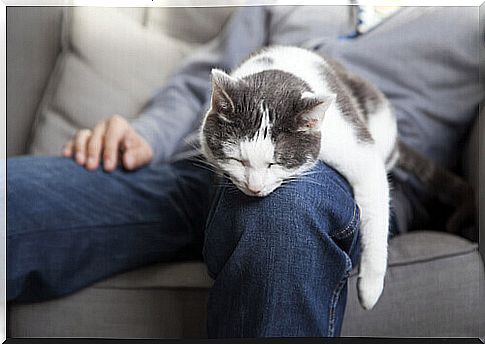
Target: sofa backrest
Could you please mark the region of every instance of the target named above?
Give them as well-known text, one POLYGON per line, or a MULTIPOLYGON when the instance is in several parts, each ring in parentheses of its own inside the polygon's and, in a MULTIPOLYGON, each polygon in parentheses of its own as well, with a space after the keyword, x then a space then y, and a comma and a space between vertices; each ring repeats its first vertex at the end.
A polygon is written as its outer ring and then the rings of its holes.
POLYGON ((60 50, 60 40, 62 8, 58 7, 9 7, 6 14, 7 38, 7 157, 23 154, 27 153, 27 142, 30 135, 35 112, 42 96, 46 84, 53 69, 60 50))

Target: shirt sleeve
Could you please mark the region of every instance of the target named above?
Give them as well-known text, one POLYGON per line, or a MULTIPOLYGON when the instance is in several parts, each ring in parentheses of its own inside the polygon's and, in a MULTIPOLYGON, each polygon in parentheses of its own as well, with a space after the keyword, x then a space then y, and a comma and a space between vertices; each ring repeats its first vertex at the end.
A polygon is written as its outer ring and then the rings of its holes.
POLYGON ((234 13, 220 35, 199 49, 183 62, 182 66, 170 77, 168 82, 161 88, 149 102, 140 115, 132 124, 135 129, 151 146, 154 152, 152 164, 170 160, 183 147, 185 137, 196 130, 200 124, 210 98, 210 72, 212 68, 220 68, 228 71, 236 66, 253 51, 267 45, 268 37, 268 8, 257 6, 243 8, 234 13))

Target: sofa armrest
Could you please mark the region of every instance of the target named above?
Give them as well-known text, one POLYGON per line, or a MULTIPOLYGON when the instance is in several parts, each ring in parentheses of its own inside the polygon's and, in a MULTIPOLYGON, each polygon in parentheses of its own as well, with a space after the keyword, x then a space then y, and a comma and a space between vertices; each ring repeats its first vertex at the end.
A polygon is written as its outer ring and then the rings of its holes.
POLYGON ((27 146, 36 110, 55 64, 58 55, 60 51, 61 39, 61 23, 63 11, 61 7, 7 7, 6 19, 7 33, 7 114, 8 118, 7 125, 7 157, 24 154, 27 152, 27 146))
POLYGON ((479 160, 479 153, 481 144, 480 140, 484 141, 480 136, 480 130, 484 128, 480 128, 480 116, 483 112, 482 108, 480 113, 473 124, 468 140, 465 150, 463 158, 463 172, 464 176, 467 180, 472 186, 475 192, 476 202, 477 206, 479 203, 479 180, 481 172, 479 160))
MULTIPOLYGON (((484 181, 485 175, 485 164, 484 160, 485 152, 485 104, 482 104, 479 116, 477 120, 476 140, 479 146, 477 150, 478 169, 477 176, 475 180, 477 184, 476 185, 477 194, 478 213, 480 234, 483 234, 483 230, 485 230, 485 185, 484 181)), ((480 251, 483 259, 485 263, 485 241, 483 237, 480 241, 480 251)))
MULTIPOLYGON (((485 167, 483 159, 485 155, 485 103, 480 105, 479 114, 473 125, 467 145, 464 157, 464 175, 472 186, 475 192, 475 201, 479 228, 485 229, 485 217, 482 215, 485 214, 485 185, 483 181, 485 177, 485 167)), ((484 240, 481 240, 480 249, 483 258, 485 254, 484 240)))

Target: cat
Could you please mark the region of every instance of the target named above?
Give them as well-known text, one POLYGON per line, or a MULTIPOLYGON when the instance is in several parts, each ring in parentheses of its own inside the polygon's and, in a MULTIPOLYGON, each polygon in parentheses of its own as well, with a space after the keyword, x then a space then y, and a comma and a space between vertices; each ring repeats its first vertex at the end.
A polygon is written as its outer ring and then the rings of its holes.
MULTIPOLYGON (((338 62, 330 58, 302 48, 287 46, 269 46, 253 54, 229 74, 219 69, 211 70, 212 81, 211 104, 203 119, 199 137, 202 154, 209 163, 215 166, 231 180, 237 188, 249 196, 266 197, 288 179, 296 177, 309 170, 320 160, 333 167, 345 177, 353 189, 355 200, 361 212, 361 255, 357 285, 359 300, 364 309, 372 309, 377 302, 383 290, 387 264, 387 244, 389 221, 390 188, 387 175, 400 161, 400 153, 404 151, 402 167, 409 169, 414 169, 413 159, 418 159, 418 166, 425 169, 431 166, 427 160, 406 147, 398 138, 397 121, 391 106, 384 94, 367 81, 349 72, 338 62)), ((422 178, 432 178, 434 174, 422 178)))

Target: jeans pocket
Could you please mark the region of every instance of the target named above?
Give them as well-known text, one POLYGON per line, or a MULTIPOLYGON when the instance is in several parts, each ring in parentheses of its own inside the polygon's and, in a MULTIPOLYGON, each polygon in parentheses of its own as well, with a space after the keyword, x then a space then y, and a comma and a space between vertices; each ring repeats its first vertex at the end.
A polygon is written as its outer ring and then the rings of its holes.
POLYGON ((338 229, 330 234, 330 237, 334 239, 335 240, 343 240, 352 236, 353 236, 354 232, 359 228, 360 224, 360 210, 359 206, 355 203, 354 202, 353 212, 352 216, 350 220, 347 225, 343 228, 338 229))

